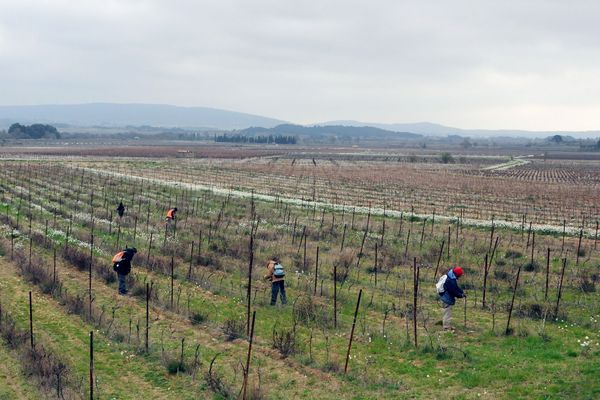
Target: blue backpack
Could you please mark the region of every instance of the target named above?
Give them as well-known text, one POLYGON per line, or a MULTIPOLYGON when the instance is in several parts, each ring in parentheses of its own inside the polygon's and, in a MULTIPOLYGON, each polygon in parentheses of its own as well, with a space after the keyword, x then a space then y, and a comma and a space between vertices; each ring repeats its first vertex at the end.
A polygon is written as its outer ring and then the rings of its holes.
POLYGON ((276 263, 274 266, 273 276, 278 279, 283 278, 285 275, 284 269, 282 265, 280 263, 276 263))

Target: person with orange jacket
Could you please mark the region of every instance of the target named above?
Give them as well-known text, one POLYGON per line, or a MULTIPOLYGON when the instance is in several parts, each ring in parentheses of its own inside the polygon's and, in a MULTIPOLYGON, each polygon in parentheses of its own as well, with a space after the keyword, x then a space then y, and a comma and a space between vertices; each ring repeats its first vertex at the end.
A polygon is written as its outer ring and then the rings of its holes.
POLYGON ((134 246, 134 248, 127 248, 115 254, 112 260, 113 264, 113 270, 117 273, 118 281, 118 286, 119 294, 124 295, 128 293, 126 286, 126 276, 130 273, 131 269, 131 262, 134 256, 137 252, 137 250, 134 246))
POLYGON ((177 207, 173 207, 175 208, 171 208, 167 211, 166 218, 166 226, 167 228, 174 224, 176 220, 177 207))

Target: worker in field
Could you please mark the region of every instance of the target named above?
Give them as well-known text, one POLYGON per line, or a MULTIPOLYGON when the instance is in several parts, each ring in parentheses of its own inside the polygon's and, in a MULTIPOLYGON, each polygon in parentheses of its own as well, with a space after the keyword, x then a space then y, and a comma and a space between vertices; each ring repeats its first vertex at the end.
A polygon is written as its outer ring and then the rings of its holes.
POLYGON ((287 300, 286 298, 284 278, 285 274, 283 267, 280 263, 278 257, 273 256, 266 265, 267 273, 264 278, 271 281, 272 286, 271 299, 271 304, 273 307, 276 303, 278 292, 280 295, 282 304, 286 304, 287 300))
POLYGON ((176 220, 176 214, 178 210, 177 207, 173 207, 175 208, 171 208, 167 211, 166 218, 167 224, 169 225, 173 224, 176 220))
POLYGON ((436 284, 436 288, 442 305, 443 311, 442 325, 444 330, 454 330, 450 324, 452 313, 452 308, 455 304, 456 298, 462 298, 467 296, 460 287, 457 281, 464 273, 463 269, 457 266, 448 270, 438 281, 436 284))
POLYGON ((118 206, 116 210, 117 212, 119 217, 122 218, 124 214, 125 210, 125 206, 123 205, 122 201, 121 201, 118 206))
POLYGON ((112 260, 113 264, 113 270, 117 273, 118 281, 118 288, 119 294, 124 295, 128 293, 126 286, 126 277, 131 271, 131 262, 134 256, 137 252, 137 248, 127 248, 114 255, 112 260))

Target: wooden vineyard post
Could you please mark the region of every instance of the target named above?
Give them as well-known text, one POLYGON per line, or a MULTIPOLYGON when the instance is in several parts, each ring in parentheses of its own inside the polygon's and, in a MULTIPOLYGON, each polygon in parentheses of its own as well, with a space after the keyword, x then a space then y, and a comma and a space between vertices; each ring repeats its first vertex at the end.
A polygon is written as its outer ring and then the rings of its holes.
POLYGON ((595 235, 594 240, 594 250, 596 250, 597 246, 598 237, 599 225, 599 221, 596 221, 595 235))
POLYGON ((53 251, 53 287, 57 286, 56 285, 56 277, 57 279, 56 272, 56 249, 54 246, 53 251))
MULTIPOLYGON (((467 297, 465 296, 463 297, 464 301, 464 328, 466 331, 467 327, 467 297)), ((476 304, 475 305, 476 307, 476 304)))
POLYGON ((134 219, 134 223, 133 238, 134 243, 136 239, 137 229, 137 225, 138 219, 137 214, 134 219))
POLYGON ((563 229, 562 240, 561 255, 563 254, 564 250, 565 243, 566 229, 566 220, 563 219, 563 229))
POLYGON ((343 251, 344 245, 346 234, 347 228, 347 224, 344 224, 344 226, 342 238, 340 249, 340 251, 343 251))
POLYGON ((488 267, 488 254, 485 255, 484 270, 483 290, 482 303, 482 308, 484 308, 485 310, 486 304, 486 294, 487 280, 489 268, 488 267))
POLYGON ((545 289, 545 294, 544 299, 546 302, 548 295, 549 283, 549 279, 550 259, 550 248, 547 248, 547 252, 546 269, 545 289))
POLYGON ((146 305, 145 322, 146 326, 145 327, 145 352, 148 353, 149 345, 149 311, 150 291, 150 287, 149 283, 146 283, 146 305))
POLYGON ((93 251, 94 239, 94 235, 92 234, 90 238, 91 238, 90 243, 90 259, 89 268, 88 283, 89 305, 89 311, 88 309, 89 316, 89 320, 92 321, 92 279, 93 257, 93 251))
POLYGON ((420 269, 416 261, 416 257, 414 257, 413 262, 413 281, 414 285, 413 296, 413 327, 414 343, 416 348, 418 346, 417 329, 417 307, 418 299, 419 281, 420 269))
POLYGON ((152 246, 153 232, 150 233, 148 251, 146 263, 147 267, 150 268, 150 261, 152 246))
POLYGON ((33 292, 29 291, 29 324, 30 330, 29 328, 30 334, 30 344, 32 351, 34 348, 33 325, 33 316, 32 297, 32 293, 33 292))
POLYGON ((534 267, 534 258, 535 240, 535 230, 532 234, 531 251, 531 258, 530 263, 532 270, 534 267))
POLYGON ((249 373, 249 368, 250 364, 253 341, 255 321, 256 311, 253 311, 250 331, 249 338, 249 344, 247 356, 246 365, 244 369, 243 394, 242 400, 247 400, 246 392, 247 394, 248 377, 249 373))
POLYGON ((563 263, 559 285, 556 306, 554 312, 554 317, 555 321, 558 318, 559 306, 561 298, 563 281, 567 260, 566 258, 563 258, 563 263))
POLYGON ((450 248, 451 232, 451 228, 452 227, 448 226, 448 234, 447 251, 447 258, 449 261, 450 257, 450 248))
POLYGON ((319 246, 317 246, 316 253, 315 271, 314 286, 313 296, 316 296, 318 279, 319 259, 319 246))
POLYGON ((334 316, 333 314, 334 320, 334 328, 337 329, 337 264, 334 264, 333 279, 334 299, 334 316))
POLYGON ((188 272, 187 277, 188 280, 191 280, 192 274, 192 269, 194 250, 194 241, 192 241, 191 246, 190 256, 190 260, 188 272))
POLYGON ((248 273, 247 296, 247 315, 246 332, 247 336, 250 336, 251 326, 250 316, 251 302, 252 278, 253 263, 254 251, 253 252, 254 246, 254 234, 252 230, 251 231, 249 245, 249 260, 248 273))
POLYGON ((351 348, 352 344, 356 321, 359 308, 362 294, 362 289, 360 289, 356 307, 354 315, 350 338, 349 340, 346 358, 344 370, 344 374, 348 373, 347 372, 348 365, 351 348))
POLYGON ((30 236, 29 245, 29 255, 28 264, 29 268, 31 268, 32 252, 32 236, 30 236))
POLYGON ((116 246, 116 251, 120 250, 119 249, 120 242, 121 230, 120 222, 119 221, 117 233, 116 246))
POLYGON ((583 234, 583 228, 580 230, 579 237, 577 250, 576 261, 576 265, 579 265, 579 261, 581 250, 581 246, 583 234))
POLYGON ((445 241, 443 238, 442 241, 438 258, 435 271, 434 270, 434 274, 433 279, 435 280, 437 276, 439 268, 439 267, 443 253, 445 242, 445 241))
POLYGON ((374 286, 377 287, 378 269, 378 245, 379 244, 375 243, 375 253, 374 272, 374 286))
POLYGON ((174 300, 174 257, 172 254, 171 258, 170 269, 170 306, 171 310, 173 310, 174 300))
POLYGON ((510 322, 513 309, 514 305, 514 302, 519 281, 520 274, 522 266, 520 264, 519 266, 516 278, 515 285, 513 292, 512 299, 510 305, 508 317, 507 324, 505 332, 505 336, 510 334, 510 322))
POLYGON ((307 265, 307 239, 306 235, 304 239, 303 254, 303 271, 307 271, 308 266, 307 265))
POLYGON ((94 340, 93 331, 90 331, 90 355, 89 376, 89 383, 90 389, 89 393, 90 395, 90 400, 94 400, 94 340))

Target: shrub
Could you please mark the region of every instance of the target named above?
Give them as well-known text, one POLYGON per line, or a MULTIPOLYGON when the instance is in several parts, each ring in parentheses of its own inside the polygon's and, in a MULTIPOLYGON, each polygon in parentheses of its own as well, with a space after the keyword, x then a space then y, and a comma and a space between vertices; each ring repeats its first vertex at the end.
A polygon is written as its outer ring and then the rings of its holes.
POLYGON ((530 262, 525 263, 523 267, 524 271, 531 272, 538 271, 539 269, 539 264, 535 261, 530 261, 530 262))
POLYGON ((512 250, 508 250, 505 255, 505 258, 515 259, 516 258, 520 258, 523 256, 520 252, 512 250))
POLYGON ((89 269, 90 258, 88 254, 83 253, 83 252, 76 248, 71 246, 67 246, 63 252, 63 258, 70 263, 80 270, 85 270, 89 269))
POLYGON ((14 320, 10 315, 4 315, 0 324, 0 333, 2 337, 8 346, 12 348, 17 348, 27 341, 28 337, 28 332, 18 329, 14 320))
POLYGON ((172 359, 167 361, 166 366, 167 370, 169 374, 174 375, 181 372, 183 373, 187 371, 189 369, 188 368, 185 362, 181 362, 181 360, 178 360, 172 359))
POLYGON ((192 312, 189 318, 192 325, 197 325, 201 324, 207 320, 208 318, 207 314, 201 311, 196 311, 192 312))
POLYGON ((510 276, 506 271, 498 270, 494 270, 494 277, 499 280, 510 281, 510 276))
POLYGON ((580 290, 585 293, 592 293, 596 291, 595 282, 594 280, 590 280, 587 276, 584 276, 581 280, 579 286, 580 290))
POLYGON ((107 266, 103 264, 97 266, 96 270, 97 274, 106 284, 110 284, 115 282, 117 278, 116 277, 116 272, 113 271, 112 267, 107 266))
POLYGON ((316 319, 316 313, 315 304, 311 297, 307 296, 302 296, 295 302, 293 311, 295 320, 306 324, 316 319))
MULTIPOLYGON (((337 268, 337 272, 336 281, 342 283, 346 281, 349 275, 350 268, 355 259, 354 253, 350 249, 346 249, 341 252, 334 264, 337 268)), ((332 273, 332 279, 333 277, 333 271, 332 273)))
POLYGON ((222 329, 226 336, 226 341, 232 341, 241 337, 245 336, 245 324, 243 320, 232 318, 227 318, 224 323, 222 329))
POLYGON ((67 295, 63 296, 63 301, 66 308, 69 313, 80 315, 84 313, 85 305, 83 297, 78 294, 75 296, 67 295))
POLYGON ((277 349, 283 357, 288 357, 296 352, 296 340, 295 331, 292 329, 287 330, 283 329, 279 332, 274 329, 273 332, 272 342, 273 348, 277 349))
MULTIPOLYGON (((544 318, 544 311, 543 306, 537 303, 531 303, 529 304, 523 304, 517 312, 516 314, 520 317, 526 317, 538 320, 544 318)), ((508 311, 509 306, 506 310, 508 311)))

